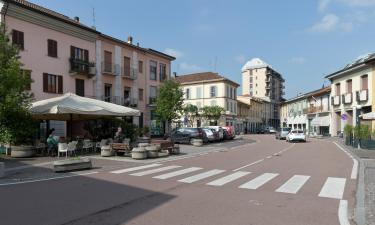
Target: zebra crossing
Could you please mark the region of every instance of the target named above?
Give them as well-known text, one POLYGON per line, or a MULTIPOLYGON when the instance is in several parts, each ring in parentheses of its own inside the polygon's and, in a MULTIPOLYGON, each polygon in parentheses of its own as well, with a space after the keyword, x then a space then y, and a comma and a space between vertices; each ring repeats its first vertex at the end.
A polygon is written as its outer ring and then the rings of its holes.
MULTIPOLYGON (((196 182, 211 179, 206 185, 219 187, 235 181, 241 178, 243 179, 247 176, 251 175, 255 175, 254 173, 245 171, 228 171, 217 169, 205 170, 200 167, 193 167, 183 168, 182 166, 174 165, 164 166, 161 164, 150 164, 148 165, 140 166, 117 170, 111 171, 109 172, 113 174, 122 174, 127 173, 131 176, 141 177, 142 176, 153 175, 152 179, 164 180, 178 177, 176 181, 189 184, 196 182), (213 181, 212 177, 216 177, 213 181), (219 175, 222 176, 218 178, 219 175)), ((346 178, 328 177, 322 187, 317 197, 337 199, 342 199, 344 193, 346 182, 346 178)), ((294 175, 274 191, 278 193, 297 194, 311 177, 307 175, 294 175)), ((253 178, 237 187, 243 189, 255 190, 262 188, 262 186, 279 176, 279 173, 265 173, 261 174, 258 174, 253 178)))

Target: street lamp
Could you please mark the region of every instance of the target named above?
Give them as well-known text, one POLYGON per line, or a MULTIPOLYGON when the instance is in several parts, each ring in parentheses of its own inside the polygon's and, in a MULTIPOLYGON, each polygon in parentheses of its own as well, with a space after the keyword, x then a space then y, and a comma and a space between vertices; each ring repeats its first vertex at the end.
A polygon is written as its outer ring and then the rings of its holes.
MULTIPOLYGON (((361 105, 357 105, 355 109, 356 109, 356 127, 357 125, 359 130, 360 128, 360 114, 362 107, 361 105)), ((360 139, 358 136, 358 144, 357 148, 360 149, 360 139)))

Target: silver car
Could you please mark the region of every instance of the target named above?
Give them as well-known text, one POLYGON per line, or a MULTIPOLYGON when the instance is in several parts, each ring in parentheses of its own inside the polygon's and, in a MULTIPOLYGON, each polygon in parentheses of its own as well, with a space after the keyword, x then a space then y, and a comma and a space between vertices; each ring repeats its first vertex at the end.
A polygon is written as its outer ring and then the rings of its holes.
POLYGON ((279 128, 275 134, 275 138, 278 139, 286 139, 287 136, 291 130, 291 128, 289 127, 281 127, 283 128, 279 128))

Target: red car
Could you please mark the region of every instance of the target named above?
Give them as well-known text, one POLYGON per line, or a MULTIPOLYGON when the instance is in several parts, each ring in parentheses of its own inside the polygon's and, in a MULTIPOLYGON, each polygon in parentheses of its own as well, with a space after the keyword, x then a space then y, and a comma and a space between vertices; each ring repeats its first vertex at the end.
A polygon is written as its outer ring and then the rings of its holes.
POLYGON ((226 131, 225 134, 226 134, 224 138, 230 140, 234 139, 235 137, 235 131, 233 127, 229 126, 223 126, 222 128, 226 131))

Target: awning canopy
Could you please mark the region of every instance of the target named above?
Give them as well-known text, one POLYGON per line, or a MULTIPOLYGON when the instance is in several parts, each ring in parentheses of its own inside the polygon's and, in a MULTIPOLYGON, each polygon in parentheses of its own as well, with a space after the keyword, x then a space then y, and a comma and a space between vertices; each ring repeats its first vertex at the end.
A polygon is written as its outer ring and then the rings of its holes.
POLYGON ((324 116, 320 117, 317 117, 312 119, 311 124, 311 126, 330 126, 330 117, 328 116, 324 116))
POLYGON ((361 119, 366 120, 375 120, 375 112, 368 112, 370 113, 363 114, 359 116, 361 119))
POLYGON ((47 120, 60 120, 64 121, 73 120, 79 120, 92 119, 97 118, 103 116, 113 116, 117 117, 130 116, 139 116, 140 114, 139 110, 134 109, 127 107, 94 99, 82 97, 71 93, 67 93, 62 96, 57 97, 39 101, 33 103, 30 111, 34 119, 47 120))

